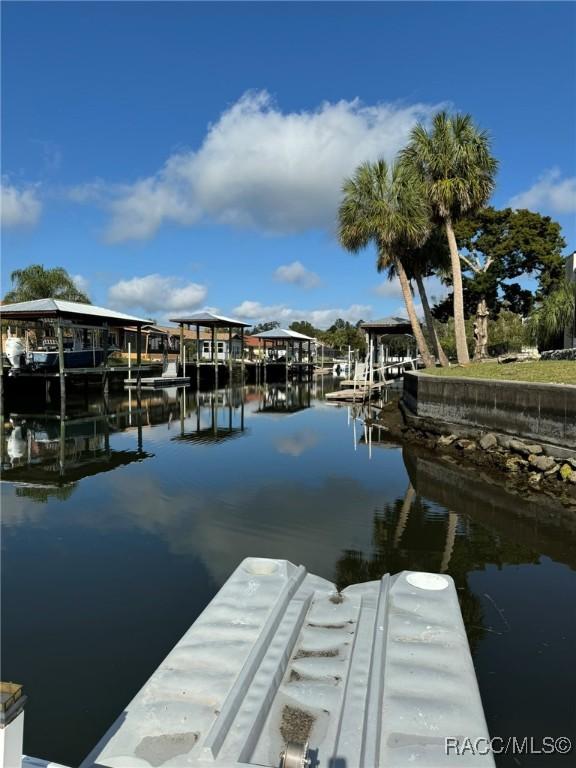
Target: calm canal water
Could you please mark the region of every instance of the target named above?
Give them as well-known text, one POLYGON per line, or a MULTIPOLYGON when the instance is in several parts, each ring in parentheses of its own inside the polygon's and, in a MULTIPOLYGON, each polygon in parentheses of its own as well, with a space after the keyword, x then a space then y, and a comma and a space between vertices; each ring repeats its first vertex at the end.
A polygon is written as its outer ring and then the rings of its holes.
MULTIPOLYGON (((80 762, 242 559, 247 556, 286 558, 343 586, 404 569, 447 571, 457 583, 490 732, 494 736, 575 736, 576 726, 576 515, 561 510, 549 497, 520 498, 481 473, 386 443, 385 434, 373 429, 370 441, 358 413, 322 400, 323 385, 306 386, 232 389, 181 396, 174 390, 143 395, 139 410, 136 397, 71 405, 64 432, 57 420, 29 415, 5 427, 2 442, 2 679, 22 682, 28 695, 25 752, 74 766, 80 762)), ((573 756, 499 758, 498 766, 575 765, 573 756)))

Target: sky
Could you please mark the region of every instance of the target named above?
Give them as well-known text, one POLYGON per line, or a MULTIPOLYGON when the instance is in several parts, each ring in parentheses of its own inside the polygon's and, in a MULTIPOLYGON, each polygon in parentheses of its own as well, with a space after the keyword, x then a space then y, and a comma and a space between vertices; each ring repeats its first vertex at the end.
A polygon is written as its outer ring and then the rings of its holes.
MULTIPOLYGON (((427 123, 438 108, 471 113, 478 126, 489 131, 500 166, 493 205, 527 207, 560 221, 569 253, 576 247, 576 4, 565 2, 412 2, 383 3, 2 2, 2 295, 10 286, 10 272, 33 263, 65 267, 94 302, 161 321, 206 307, 250 322, 277 319, 285 326, 299 318, 325 328, 338 317, 353 321, 404 313, 399 287, 376 272, 374 251, 351 256, 336 243, 336 217, 342 182, 362 161, 392 157, 403 147, 415 122, 427 123)), ((429 294, 440 298, 446 289, 432 278, 429 294)))

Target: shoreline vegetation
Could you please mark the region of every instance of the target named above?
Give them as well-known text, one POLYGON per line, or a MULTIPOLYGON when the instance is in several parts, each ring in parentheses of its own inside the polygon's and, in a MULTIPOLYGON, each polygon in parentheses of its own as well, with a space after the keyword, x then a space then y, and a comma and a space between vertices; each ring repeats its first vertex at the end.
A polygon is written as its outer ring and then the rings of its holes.
POLYGON ((426 375, 469 378, 500 380, 576 385, 576 361, 545 361, 541 360, 501 363, 493 360, 483 362, 471 363, 466 366, 459 366, 455 365, 448 368, 428 368, 420 372, 426 375))

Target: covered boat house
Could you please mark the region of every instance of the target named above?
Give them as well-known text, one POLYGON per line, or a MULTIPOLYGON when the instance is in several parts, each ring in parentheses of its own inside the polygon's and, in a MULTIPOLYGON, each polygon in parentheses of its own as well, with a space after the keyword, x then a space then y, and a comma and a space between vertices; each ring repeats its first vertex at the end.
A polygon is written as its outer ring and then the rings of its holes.
POLYGON ((179 336, 180 364, 185 372, 186 362, 186 346, 191 347, 193 351, 192 359, 187 361, 195 363, 197 383, 200 384, 200 371, 202 366, 207 366, 212 368, 217 383, 220 367, 227 369, 230 378, 235 365, 239 365, 244 372, 244 336, 245 330, 250 324, 239 320, 220 315, 207 311, 199 311, 183 317, 171 318, 170 322, 177 324, 180 328, 179 336), (185 328, 189 331, 193 326, 196 332, 195 339, 185 345, 185 328), (200 329, 209 329, 209 338, 202 337, 200 329))
POLYGON ((99 306, 50 298, 2 305, 0 309, 0 317, 6 329, 6 339, 2 334, 2 360, 4 369, 4 352, 8 362, 10 377, 60 378, 60 395, 65 396, 65 380, 67 376, 101 375, 103 384, 107 386, 107 373, 114 368, 108 365, 108 357, 118 347, 123 330, 128 324, 135 329, 136 361, 138 373, 141 365, 142 339, 142 328, 149 320, 99 306))
POLYGON ((368 350, 372 348, 373 352, 372 361, 374 366, 381 367, 395 362, 399 363, 416 358, 418 354, 418 350, 410 321, 403 317, 390 316, 377 320, 364 322, 359 326, 366 336, 368 350))
POLYGON ((316 339, 289 329, 276 328, 256 334, 252 337, 258 341, 261 347, 260 364, 264 371, 265 380, 269 372, 273 375, 278 372, 279 367, 283 367, 286 378, 291 374, 299 377, 311 375, 313 371, 316 339))

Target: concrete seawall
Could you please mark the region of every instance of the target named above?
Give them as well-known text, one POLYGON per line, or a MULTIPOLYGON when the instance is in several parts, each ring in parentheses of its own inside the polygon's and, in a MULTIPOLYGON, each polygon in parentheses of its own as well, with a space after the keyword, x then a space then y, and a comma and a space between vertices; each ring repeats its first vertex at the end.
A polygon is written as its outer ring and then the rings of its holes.
POLYGON ((423 373, 406 372, 404 379, 403 403, 412 414, 421 418, 445 423, 465 426, 487 431, 493 431, 535 441, 546 442, 567 448, 574 448, 576 444, 576 386, 570 385, 487 380, 481 379, 431 376, 423 373))

